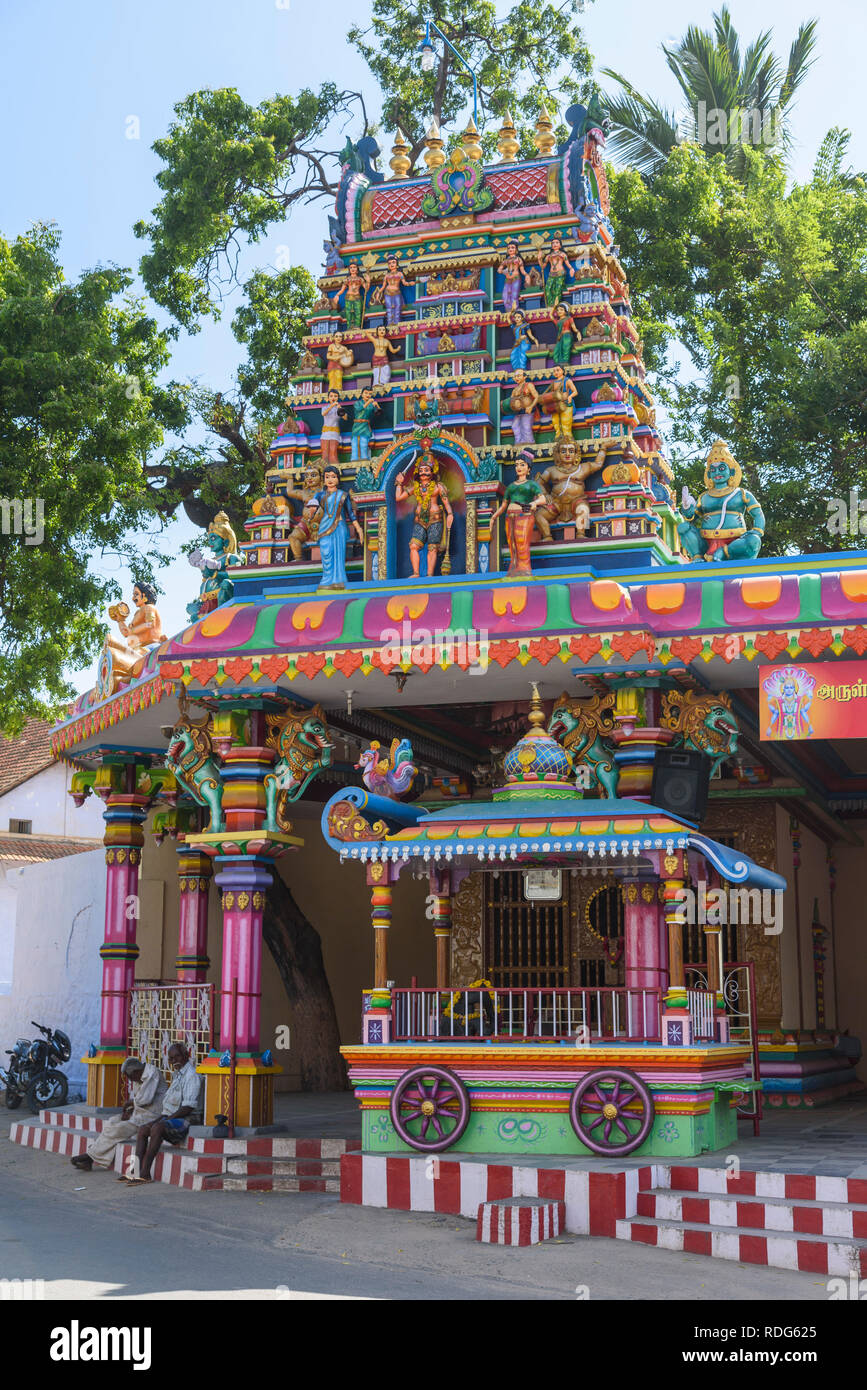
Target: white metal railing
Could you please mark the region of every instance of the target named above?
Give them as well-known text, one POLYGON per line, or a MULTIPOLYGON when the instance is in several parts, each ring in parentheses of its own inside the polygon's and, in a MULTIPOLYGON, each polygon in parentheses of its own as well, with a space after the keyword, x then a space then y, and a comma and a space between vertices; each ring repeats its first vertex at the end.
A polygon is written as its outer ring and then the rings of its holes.
POLYGON ((693 1040, 715 1040, 716 1034, 715 995, 706 989, 687 989, 687 1000, 692 1028, 692 1034, 693 1040))
POLYGON ((446 991, 426 988, 400 988, 392 990, 394 1040, 459 1039, 478 1037, 553 1039, 573 1039, 576 1043, 612 1040, 659 1041, 661 1036, 661 990, 654 988, 597 987, 561 988, 526 987, 522 988, 461 988, 446 991))

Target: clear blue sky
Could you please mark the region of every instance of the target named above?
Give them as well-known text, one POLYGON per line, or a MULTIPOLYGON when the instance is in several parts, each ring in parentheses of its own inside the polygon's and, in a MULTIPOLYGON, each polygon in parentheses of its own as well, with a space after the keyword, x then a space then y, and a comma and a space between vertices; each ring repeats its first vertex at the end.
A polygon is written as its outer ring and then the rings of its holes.
MULTIPOLYGON (((364 63, 342 38, 351 21, 361 22, 369 12, 367 0, 327 0, 327 4, 301 0, 81 0, 40 0, 36 3, 0 0, 0 51, 4 56, 0 111, 4 171, 0 191, 0 234, 9 238, 39 220, 58 222, 63 236, 61 255, 69 276, 105 260, 134 268, 143 249, 130 229, 155 204, 157 160, 150 147, 169 127, 174 103, 195 89, 234 86, 250 102, 328 80, 364 91, 370 113, 378 117, 378 95, 364 63), (139 118, 140 139, 128 139, 129 117, 139 118)), ((799 97, 793 121, 796 146, 791 168, 795 177, 808 176, 821 135, 835 123, 852 129, 851 161, 856 168, 867 168, 867 140, 858 70, 867 45, 867 6, 849 1, 731 0, 729 8, 744 44, 766 27, 774 30, 776 52, 785 54, 800 22, 819 14, 819 57, 799 97)), ((691 23, 707 28, 716 5, 699 0, 670 0, 659 9, 640 0, 595 0, 581 21, 598 68, 613 67, 668 105, 678 105, 678 90, 659 46, 677 39, 691 23)), ((178 343, 171 374, 197 377, 216 388, 229 382, 239 356, 228 327, 231 304, 224 321, 178 343)), ((293 260, 318 272, 327 210, 324 204, 294 214, 291 222, 254 248, 245 265, 272 264, 278 245, 289 245, 293 260)), ((194 594, 198 576, 183 559, 159 573, 161 614, 168 632, 185 625, 184 605, 194 594)), ((164 533, 164 553, 175 554, 192 529, 181 521, 164 533)), ((110 557, 94 556, 94 568, 118 576, 129 601, 131 581, 110 557)), ((75 679, 80 689, 93 684, 91 671, 75 679)))

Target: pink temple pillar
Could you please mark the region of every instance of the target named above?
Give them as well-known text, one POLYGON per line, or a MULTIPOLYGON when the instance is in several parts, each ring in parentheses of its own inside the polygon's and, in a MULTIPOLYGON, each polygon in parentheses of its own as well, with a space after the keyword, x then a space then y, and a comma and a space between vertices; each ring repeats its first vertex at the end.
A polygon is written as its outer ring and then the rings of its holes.
POLYGON ((212 867, 210 858, 201 851, 182 843, 177 846, 177 860, 179 891, 179 919, 178 952, 175 964, 178 982, 195 984, 204 983, 210 962, 207 954, 209 894, 212 867))
POLYGON ((131 763, 114 769, 113 785, 102 793, 105 801, 106 895, 104 941, 99 953, 103 961, 99 1047, 94 1056, 84 1059, 88 1066, 87 1104, 114 1107, 122 1102, 120 1068, 127 1050, 129 992, 135 980, 135 964, 139 951, 136 941, 139 906, 138 886, 142 849, 144 841, 143 826, 150 804, 149 795, 135 792, 137 768, 131 763))
POLYGON ((266 893, 273 881, 273 875, 263 864, 250 860, 240 860, 220 868, 214 880, 222 891, 223 919, 223 941, 219 1047, 233 1049, 237 1055, 252 1057, 259 1054, 262 959, 262 927, 266 893), (233 994, 235 999, 234 1015, 232 1007, 233 994))

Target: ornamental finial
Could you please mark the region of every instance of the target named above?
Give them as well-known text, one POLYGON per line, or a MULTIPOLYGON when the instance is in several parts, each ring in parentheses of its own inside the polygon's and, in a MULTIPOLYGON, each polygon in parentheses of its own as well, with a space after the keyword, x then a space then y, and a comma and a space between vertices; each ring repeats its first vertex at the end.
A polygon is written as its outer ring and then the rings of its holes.
POLYGON ((395 180, 404 179, 408 176, 411 168, 411 162, 409 158, 410 146, 402 130, 398 127, 396 132, 389 163, 395 180))
POLYGON ((434 117, 425 138, 425 147, 423 155, 427 168, 433 171, 445 164, 445 156, 443 152, 444 141, 442 139, 437 121, 434 117))
POLYGON ((474 120, 471 116, 461 138, 462 147, 468 160, 476 162, 482 158, 482 148, 479 142, 479 133, 474 120))
POLYGON ((500 162, 510 163, 514 161, 519 151, 520 147, 514 122, 510 112, 506 111, 503 118, 503 123, 498 134, 497 147, 501 157, 500 162))
POLYGON ((547 156, 553 154, 555 142, 553 132, 553 122, 545 104, 543 102, 535 128, 535 142, 538 153, 547 156))

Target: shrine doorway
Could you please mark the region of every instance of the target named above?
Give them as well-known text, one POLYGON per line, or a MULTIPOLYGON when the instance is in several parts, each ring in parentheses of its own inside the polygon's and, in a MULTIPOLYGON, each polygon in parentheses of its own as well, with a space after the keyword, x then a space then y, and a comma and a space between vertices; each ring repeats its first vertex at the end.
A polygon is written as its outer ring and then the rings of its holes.
MULTIPOLYGON (((405 484, 409 489, 415 479, 417 462, 422 450, 416 447, 415 456, 410 452, 405 460, 401 453, 387 486, 389 520, 387 546, 387 569, 389 578, 405 579, 412 576, 410 544, 414 520, 414 502, 410 499, 398 503, 394 496, 396 472, 405 470, 405 484)), ((444 486, 453 510, 453 521, 449 539, 448 562, 445 572, 456 575, 466 573, 466 502, 464 473, 457 460, 433 448, 439 468, 438 479, 444 486)), ((437 560, 435 577, 443 572, 445 554, 437 560)), ((425 578, 427 571, 426 550, 421 557, 421 575, 425 578)))
POLYGON ((517 870, 485 875, 484 946, 485 975, 495 988, 561 988, 570 986, 569 937, 569 875, 563 874, 560 899, 530 902, 525 898, 524 874, 517 870))

